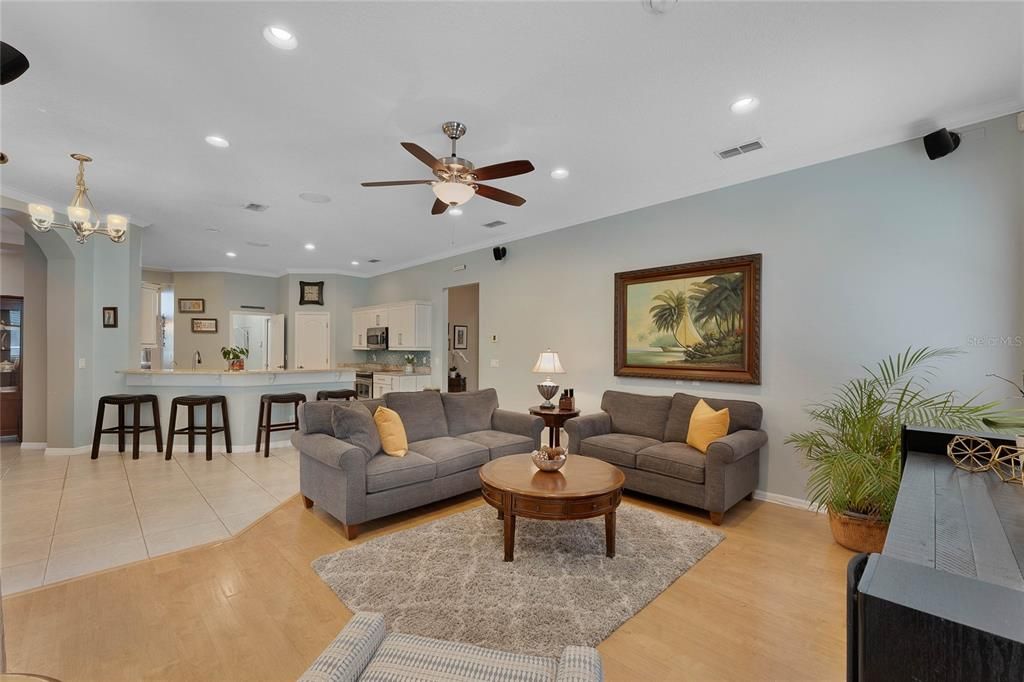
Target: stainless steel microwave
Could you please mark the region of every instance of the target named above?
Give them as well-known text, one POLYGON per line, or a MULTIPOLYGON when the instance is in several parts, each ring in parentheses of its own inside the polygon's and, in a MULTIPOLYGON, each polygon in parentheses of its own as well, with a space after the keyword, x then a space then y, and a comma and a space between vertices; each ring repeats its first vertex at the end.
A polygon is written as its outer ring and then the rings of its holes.
POLYGON ((367 343, 367 347, 372 350, 388 350, 388 329, 385 327, 375 327, 373 328, 368 328, 366 332, 367 343))

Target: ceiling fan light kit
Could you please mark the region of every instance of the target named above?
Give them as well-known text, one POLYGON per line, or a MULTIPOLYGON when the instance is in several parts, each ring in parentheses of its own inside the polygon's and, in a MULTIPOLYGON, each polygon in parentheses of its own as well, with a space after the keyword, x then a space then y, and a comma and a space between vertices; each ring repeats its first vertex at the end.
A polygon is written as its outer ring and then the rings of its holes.
POLYGON ((79 163, 76 178, 76 189, 72 199, 66 210, 69 220, 68 224, 55 222, 55 213, 53 208, 45 204, 31 203, 28 206, 32 224, 36 231, 47 232, 53 228, 70 229, 75 233, 77 243, 84 244, 89 237, 95 234, 103 234, 116 243, 123 243, 126 239, 128 217, 116 214, 108 214, 106 225, 102 226, 100 213, 96 209, 88 194, 88 189, 84 182, 85 163, 91 162, 92 158, 84 154, 74 153, 69 156, 79 163))
POLYGON ((459 157, 457 151, 457 142, 467 131, 466 125, 457 121, 447 121, 441 125, 442 132, 451 140, 451 155, 437 158, 415 143, 403 142, 401 146, 430 168, 436 179, 371 182, 361 183, 365 187, 373 187, 429 184, 436 198, 431 210, 432 215, 443 214, 448 208, 464 204, 478 194, 486 198, 513 206, 522 206, 525 202, 524 198, 500 189, 480 184, 478 180, 491 180, 529 173, 535 169, 529 160, 518 160, 477 168, 469 160, 459 157))

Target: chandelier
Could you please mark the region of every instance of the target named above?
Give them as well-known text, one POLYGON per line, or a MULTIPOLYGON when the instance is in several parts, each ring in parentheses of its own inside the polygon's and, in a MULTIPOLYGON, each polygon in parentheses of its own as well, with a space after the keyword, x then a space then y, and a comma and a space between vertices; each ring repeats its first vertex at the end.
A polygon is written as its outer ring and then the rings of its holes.
POLYGON ((101 226, 101 218, 91 201, 84 178, 85 163, 93 161, 91 157, 83 154, 74 153, 69 156, 79 163, 76 179, 76 189, 71 202, 67 209, 69 224, 54 222, 54 209, 48 205, 31 203, 28 206, 33 226, 38 232, 46 232, 55 227, 72 230, 75 234, 77 243, 84 244, 88 238, 94 234, 102 234, 108 236, 114 243, 123 243, 126 239, 128 217, 115 214, 108 214, 105 228, 101 226))

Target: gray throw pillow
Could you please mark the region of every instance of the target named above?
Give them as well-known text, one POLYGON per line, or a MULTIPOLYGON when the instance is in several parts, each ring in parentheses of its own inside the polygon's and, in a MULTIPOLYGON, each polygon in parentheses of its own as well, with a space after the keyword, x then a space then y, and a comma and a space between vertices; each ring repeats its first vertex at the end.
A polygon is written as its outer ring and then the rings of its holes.
POLYGON ((381 451, 381 443, 377 427, 370 412, 362 405, 356 402, 348 405, 343 405, 333 411, 332 418, 332 424, 335 438, 349 442, 363 449, 372 457, 381 451))

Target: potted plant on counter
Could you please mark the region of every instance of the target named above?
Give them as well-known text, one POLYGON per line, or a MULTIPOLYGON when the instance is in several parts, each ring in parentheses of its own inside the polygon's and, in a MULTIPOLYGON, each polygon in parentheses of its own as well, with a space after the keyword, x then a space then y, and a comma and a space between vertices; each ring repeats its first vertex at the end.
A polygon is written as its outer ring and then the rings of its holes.
POLYGON ((410 374, 414 372, 414 364, 416 359, 414 355, 410 354, 404 354, 405 372, 410 374))
POLYGON ((231 346, 227 347, 221 347, 222 358, 229 363, 229 371, 243 371, 245 368, 245 359, 249 354, 248 348, 240 346, 231 346))
POLYGON ((829 401, 808 407, 808 414, 819 426, 814 430, 792 434, 785 440, 805 456, 810 472, 807 487, 809 502, 828 511, 833 538, 842 546, 861 552, 881 552, 900 485, 900 446, 902 425, 925 425, 953 429, 975 429, 982 426, 982 420, 998 414, 997 403, 976 403, 976 396, 958 404, 954 391, 928 393, 928 384, 934 373, 933 362, 960 354, 957 349, 936 349, 923 347, 888 357, 872 369, 864 368, 867 376, 851 380, 839 388, 829 401))

